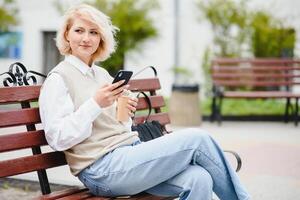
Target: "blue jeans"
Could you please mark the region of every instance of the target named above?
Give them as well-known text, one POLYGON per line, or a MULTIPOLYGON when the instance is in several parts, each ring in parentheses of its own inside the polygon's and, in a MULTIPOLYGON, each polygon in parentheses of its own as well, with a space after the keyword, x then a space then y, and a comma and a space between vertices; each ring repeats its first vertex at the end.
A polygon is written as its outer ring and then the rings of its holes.
POLYGON ((179 200, 211 200, 213 190, 221 200, 246 200, 250 198, 244 187, 242 186, 238 177, 225 158, 223 153, 218 145, 207 133, 200 129, 191 128, 181 130, 147 142, 142 142, 138 141, 131 145, 120 147, 107 154, 82 171, 78 176, 81 181, 95 195, 114 197, 112 196, 132 195, 144 191, 148 193, 163 196, 179 196, 179 200))

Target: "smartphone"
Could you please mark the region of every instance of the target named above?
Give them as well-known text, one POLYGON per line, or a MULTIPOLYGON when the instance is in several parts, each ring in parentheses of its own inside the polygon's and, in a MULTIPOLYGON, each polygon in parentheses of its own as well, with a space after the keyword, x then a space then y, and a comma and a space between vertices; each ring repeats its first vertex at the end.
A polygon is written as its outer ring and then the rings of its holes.
POLYGON ((124 86, 122 85, 126 85, 129 81, 133 73, 132 71, 125 70, 122 70, 118 71, 118 72, 114 78, 113 82, 111 83, 115 83, 122 80, 124 80, 126 81, 117 88, 124 86))

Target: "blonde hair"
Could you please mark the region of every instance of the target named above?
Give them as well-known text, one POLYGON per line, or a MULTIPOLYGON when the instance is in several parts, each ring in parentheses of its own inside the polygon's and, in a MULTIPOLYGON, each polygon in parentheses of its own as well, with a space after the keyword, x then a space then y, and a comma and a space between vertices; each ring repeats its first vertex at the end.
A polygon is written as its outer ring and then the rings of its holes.
POLYGON ((81 4, 76 6, 72 7, 65 13, 63 22, 57 33, 56 40, 56 45, 58 49, 62 55, 68 55, 72 53, 68 40, 66 39, 66 35, 73 23, 74 19, 78 17, 93 23, 98 26, 98 30, 100 35, 100 42, 98 48, 92 56, 92 61, 103 61, 109 57, 115 50, 116 46, 116 42, 114 36, 118 28, 112 25, 110 18, 106 15, 92 6, 85 4, 81 4))

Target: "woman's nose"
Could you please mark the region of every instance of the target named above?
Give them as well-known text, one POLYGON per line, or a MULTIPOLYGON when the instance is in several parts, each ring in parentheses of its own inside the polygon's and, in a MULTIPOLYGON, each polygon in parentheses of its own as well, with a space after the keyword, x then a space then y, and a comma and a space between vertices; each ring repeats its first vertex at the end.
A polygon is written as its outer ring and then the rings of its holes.
POLYGON ((83 41, 89 41, 90 38, 89 33, 84 33, 83 37, 83 41))

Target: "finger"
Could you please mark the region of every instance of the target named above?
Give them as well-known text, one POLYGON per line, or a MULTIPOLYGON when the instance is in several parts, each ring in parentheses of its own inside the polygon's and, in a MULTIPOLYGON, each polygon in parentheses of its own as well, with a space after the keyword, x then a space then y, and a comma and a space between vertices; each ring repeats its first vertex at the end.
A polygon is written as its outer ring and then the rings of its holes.
POLYGON ((131 100, 137 103, 138 103, 139 99, 135 97, 132 97, 131 100))
POLYGON ((122 96, 122 92, 119 93, 114 95, 113 97, 115 100, 122 96))
POLYGON ((112 91, 112 94, 113 96, 118 95, 121 93, 122 95, 123 91, 123 90, 127 89, 129 86, 130 85, 125 85, 112 91))
POLYGON ((125 80, 121 80, 115 83, 111 84, 109 89, 112 91, 119 87, 121 85, 125 82, 125 80))
POLYGON ((136 107, 138 103, 135 101, 131 99, 129 99, 128 103, 132 106, 136 107))
POLYGON ((134 112, 129 112, 129 116, 132 117, 134 117, 134 112))
POLYGON ((127 107, 131 112, 135 112, 136 111, 136 107, 129 105, 127 105, 127 107))

